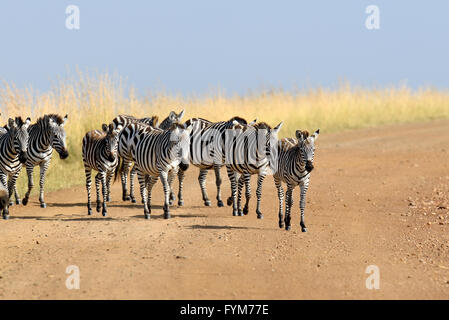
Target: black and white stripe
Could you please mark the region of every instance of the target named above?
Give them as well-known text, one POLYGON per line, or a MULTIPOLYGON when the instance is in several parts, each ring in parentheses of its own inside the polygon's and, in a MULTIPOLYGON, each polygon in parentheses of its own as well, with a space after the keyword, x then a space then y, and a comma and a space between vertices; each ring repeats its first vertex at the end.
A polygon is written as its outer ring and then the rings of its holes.
POLYGON ((61 159, 65 159, 69 156, 66 143, 66 133, 64 127, 67 121, 68 115, 63 118, 56 114, 50 114, 38 119, 36 123, 31 125, 28 129, 29 134, 28 149, 28 158, 25 164, 28 178, 28 189, 23 200, 23 204, 27 205, 31 191, 34 185, 33 176, 33 170, 35 166, 40 166, 40 177, 39 182, 40 190, 39 201, 42 208, 46 208, 46 204, 44 200, 44 191, 45 175, 50 164, 53 151, 54 148, 58 153, 61 159))
POLYGON ((169 209, 170 201, 170 194, 171 188, 169 184, 169 172, 177 170, 179 165, 184 171, 188 165, 189 141, 189 135, 192 129, 191 126, 187 128, 178 124, 173 124, 170 129, 161 131, 144 129, 139 131, 134 137, 135 145, 132 149, 132 154, 141 190, 141 194, 144 204, 144 214, 146 219, 150 218, 151 208, 151 189, 160 177, 163 186, 164 192, 164 218, 170 218, 170 213, 169 209))
POLYGON ((304 220, 304 215, 306 199, 306 194, 309 186, 310 174, 314 167, 313 165, 315 146, 315 142, 319 134, 319 128, 313 135, 309 136, 308 131, 296 130, 296 139, 289 138, 281 140, 278 147, 278 155, 277 168, 274 177, 275 184, 278 192, 279 204, 279 227, 284 228, 284 221, 286 230, 290 230, 291 226, 291 209, 293 202, 292 192, 295 187, 300 185, 300 205, 301 219, 300 223, 302 231, 306 233, 307 229, 304 220), (284 191, 282 186, 282 182, 287 183, 285 217, 283 222, 283 213, 284 191))
MULTIPOLYGON (((23 164, 27 161, 28 138, 29 140, 28 128, 31 121, 28 117, 24 122, 21 117, 16 117, 15 120, 9 119, 8 124, 6 127, 6 133, 0 134, 0 181, 8 190, 8 197, 11 198, 17 179, 23 164)), ((8 207, 3 208, 3 218, 8 220, 9 214, 8 207)), ((19 201, 18 195, 16 195, 16 202, 19 201)), ((9 202, 9 206, 13 203, 9 202)))
POLYGON ((228 205, 233 204, 233 216, 247 214, 249 210, 249 201, 251 197, 250 180, 251 175, 258 174, 256 194, 257 198, 257 205, 256 212, 259 219, 264 218, 260 208, 263 182, 270 169, 271 154, 277 143, 277 136, 283 122, 278 124, 274 129, 267 124, 263 122, 252 125, 238 125, 234 126, 234 130, 233 139, 227 137, 226 156, 226 163, 227 171, 231 184, 231 196, 228 200, 228 205), (244 184, 246 188, 246 202, 242 211, 241 207, 241 191, 244 184))
POLYGON ((91 202, 91 171, 94 170, 99 171, 95 178, 97 199, 96 208, 97 212, 99 212, 101 207, 100 192, 100 182, 102 185, 102 192, 103 198, 102 215, 106 217, 107 211, 106 202, 109 201, 110 188, 114 172, 118 164, 117 148, 119 132, 120 132, 122 128, 120 124, 116 129, 113 124, 107 125, 103 123, 102 128, 103 131, 95 130, 88 132, 83 139, 82 151, 83 161, 85 169, 86 179, 86 187, 88 195, 88 200, 87 204, 88 210, 88 214, 92 215, 91 202))

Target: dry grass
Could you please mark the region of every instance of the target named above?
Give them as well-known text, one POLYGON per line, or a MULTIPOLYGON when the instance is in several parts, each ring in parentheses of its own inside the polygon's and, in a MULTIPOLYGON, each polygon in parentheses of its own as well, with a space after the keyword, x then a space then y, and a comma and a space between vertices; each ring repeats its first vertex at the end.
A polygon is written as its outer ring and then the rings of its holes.
MULTIPOLYGON (((305 92, 285 92, 281 90, 241 96, 225 96, 219 93, 213 95, 184 97, 180 96, 172 96, 162 93, 150 94, 143 98, 138 96, 132 88, 127 87, 121 78, 100 74, 93 77, 78 72, 76 77, 59 81, 49 92, 41 93, 29 88, 22 89, 5 82, 0 87, 0 124, 7 123, 7 118, 18 115, 31 117, 33 121, 43 114, 50 113, 69 114, 69 120, 66 126, 70 156, 64 161, 55 155, 47 176, 46 190, 53 190, 74 185, 84 184, 84 173, 81 157, 81 141, 86 131, 101 127, 102 123, 110 122, 117 114, 132 114, 138 116, 158 115, 162 119, 172 110, 180 111, 183 107, 186 111, 185 119, 192 117, 203 117, 214 121, 228 119, 236 114, 251 120, 257 118, 274 125, 283 120, 282 136, 292 136, 297 128, 313 130, 319 127, 323 133, 393 123, 420 121, 442 118, 449 118, 449 92, 430 89, 424 89, 413 92, 407 88, 394 88, 370 90, 345 86, 337 90, 316 89, 305 92)), ((23 169, 19 183, 19 190, 22 196, 25 190, 25 174, 23 169)), ((36 196, 37 188, 32 192, 36 196)), ((37 179, 37 168, 34 175, 37 179)))

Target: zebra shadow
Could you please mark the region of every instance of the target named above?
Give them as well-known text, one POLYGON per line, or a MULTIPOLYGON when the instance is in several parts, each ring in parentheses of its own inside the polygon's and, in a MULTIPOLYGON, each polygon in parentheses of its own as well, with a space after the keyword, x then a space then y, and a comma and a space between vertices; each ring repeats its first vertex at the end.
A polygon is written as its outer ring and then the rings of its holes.
MULTIPOLYGON (((165 219, 168 221, 171 219, 176 218, 200 218, 207 217, 206 215, 190 214, 171 214, 171 218, 169 219, 165 219)), ((151 217, 149 220, 154 219, 164 219, 164 218, 163 214, 153 214, 152 212, 151 217)), ((131 217, 133 218, 137 218, 144 219, 144 215, 142 214, 143 215, 137 215, 131 217)))
POLYGON ((189 229, 195 229, 214 230, 258 230, 262 230, 262 228, 254 227, 233 226, 220 225, 193 225, 186 227, 189 229))
POLYGON ((10 219, 27 220, 51 221, 124 221, 129 219, 116 218, 112 217, 90 217, 86 215, 85 217, 64 217, 32 216, 10 216, 10 219))

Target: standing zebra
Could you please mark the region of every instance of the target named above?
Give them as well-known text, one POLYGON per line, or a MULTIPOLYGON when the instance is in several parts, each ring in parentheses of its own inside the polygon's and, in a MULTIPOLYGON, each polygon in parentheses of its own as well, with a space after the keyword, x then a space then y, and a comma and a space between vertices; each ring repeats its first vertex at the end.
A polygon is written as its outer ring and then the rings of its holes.
MULTIPOLYGON (((222 152, 224 144, 224 139, 226 130, 230 129, 237 123, 242 125, 246 125, 247 121, 240 117, 234 117, 227 121, 213 122, 200 118, 193 118, 186 121, 185 125, 188 126, 192 125, 192 131, 190 135, 190 162, 200 169, 198 180, 201 190, 203 199, 205 206, 210 206, 211 202, 208 196, 206 186, 206 178, 209 170, 213 169, 215 173, 216 181, 217 194, 216 198, 218 207, 223 207, 223 202, 221 196, 221 187, 222 179, 220 174, 220 170, 224 164, 223 163, 224 156, 222 152)), ((180 171, 178 174, 180 189, 178 197, 182 202, 182 189, 184 177, 184 172, 180 171)))
POLYGON ((229 178, 231 182, 231 199, 228 199, 228 204, 233 203, 233 216, 247 214, 249 210, 249 201, 251 196, 250 183, 250 177, 254 174, 258 175, 256 195, 257 197, 257 206, 256 211, 258 219, 262 219, 263 215, 260 209, 263 182, 270 169, 272 156, 271 154, 278 142, 277 136, 283 122, 279 123, 275 128, 271 128, 268 124, 261 122, 253 125, 241 125, 237 124, 233 129, 234 133, 233 139, 227 138, 225 151, 227 172, 229 178), (246 187, 246 201, 243 212, 241 208, 241 190, 244 183, 246 187), (239 191, 238 202, 237 199, 237 180, 240 186, 239 191))
POLYGON ((29 134, 28 151, 28 158, 25 164, 28 177, 28 189, 22 201, 25 206, 28 203, 30 194, 34 185, 33 178, 33 170, 35 166, 40 165, 40 178, 39 182, 40 190, 40 194, 39 199, 41 208, 46 208, 46 204, 44 200, 44 191, 45 175, 51 161, 53 149, 57 151, 61 159, 66 159, 69 155, 66 144, 66 134, 64 127, 68 118, 68 114, 63 118, 56 114, 50 114, 40 118, 32 125, 28 129, 29 134))
POLYGON ((300 222, 302 233, 307 231, 304 221, 305 199, 309 184, 310 174, 314 167, 313 165, 315 146, 315 142, 319 134, 319 128, 310 137, 308 131, 296 130, 296 139, 282 139, 278 147, 278 155, 277 168, 273 178, 278 192, 279 204, 279 227, 284 228, 283 213, 284 192, 281 182, 287 183, 287 193, 285 213, 285 229, 290 231, 291 225, 291 217, 290 213, 293 202, 292 194, 294 189, 298 184, 300 187, 300 204, 301 220, 300 222))
MULTIPOLYGON (((15 120, 9 119, 5 134, 0 135, 0 181, 8 190, 8 197, 11 198, 14 188, 17 179, 23 164, 27 159, 27 152, 29 135, 27 130, 31 121, 28 117, 24 122, 21 117, 16 117, 15 120)), ((7 207, 3 209, 3 219, 9 219, 9 213, 7 207)), ((16 202, 18 205, 19 199, 17 193, 16 196, 16 202)), ((13 203, 9 202, 9 206, 13 203)))
POLYGON ((151 192, 154 185, 160 177, 163 186, 165 198, 164 205, 164 218, 168 219, 170 215, 169 207, 170 203, 170 197, 169 172, 177 169, 179 165, 183 171, 188 168, 189 137, 192 127, 185 128, 184 126, 177 124, 173 124, 170 129, 162 131, 156 130, 140 130, 135 137, 136 144, 132 149, 133 158, 140 186, 141 194, 144 205, 144 214, 146 219, 150 219, 151 207, 151 192))
POLYGON ((102 128, 103 131, 93 130, 87 133, 83 139, 82 151, 83 161, 85 169, 86 179, 86 187, 88 195, 88 200, 87 204, 88 210, 88 215, 92 215, 91 200, 91 173, 92 169, 99 171, 95 178, 96 192, 97 196, 96 209, 98 213, 101 207, 100 192, 100 182, 102 185, 102 192, 103 198, 102 215, 106 217, 107 211, 106 202, 109 201, 108 197, 114 172, 118 164, 117 149, 119 132, 121 131, 122 127, 120 124, 115 130, 113 124, 108 125, 104 124, 103 123, 102 128))
MULTIPOLYGON (((136 202, 133 191, 134 187, 133 179, 134 175, 131 170, 130 183, 131 192, 128 196, 128 186, 127 182, 129 169, 132 163, 128 155, 129 141, 123 144, 122 140, 119 136, 118 149, 118 155, 122 161, 121 168, 122 196, 122 201, 127 201, 131 200, 134 204, 136 202)), ((139 119, 129 115, 119 115, 111 121, 115 130, 119 125, 123 128, 120 132, 120 137, 122 134, 122 130, 130 124, 137 123, 150 126, 155 128, 158 127, 158 117, 156 116, 148 117, 139 119)))

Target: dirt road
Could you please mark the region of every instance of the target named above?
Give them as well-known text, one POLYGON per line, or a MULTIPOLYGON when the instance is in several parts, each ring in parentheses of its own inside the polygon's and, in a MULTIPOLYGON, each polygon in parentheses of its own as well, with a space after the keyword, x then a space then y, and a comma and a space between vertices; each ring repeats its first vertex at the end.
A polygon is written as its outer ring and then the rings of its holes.
MULTIPOLYGON (((120 185, 116 183, 113 189, 113 200, 109 205, 109 216, 105 218, 95 212, 93 216, 87 216, 85 187, 79 187, 47 194, 47 209, 40 209, 35 191, 28 206, 12 206, 10 220, 0 222, 0 298, 115 299, 149 298, 256 299, 305 299, 328 298, 409 299, 426 298, 449 299, 449 120, 418 124, 400 125, 326 135, 324 127, 318 141, 306 210, 307 233, 301 233, 299 225, 299 190, 295 189, 292 231, 288 232, 277 227, 277 196, 272 177, 267 178, 264 186, 262 207, 265 218, 258 221, 255 212, 255 185, 254 181, 250 215, 242 217, 232 217, 231 208, 203 207, 197 180, 198 169, 189 169, 185 191, 185 207, 172 209, 172 219, 162 219, 162 188, 160 182, 155 186, 153 200, 156 207, 151 220, 144 220, 142 206, 120 201, 120 185), (80 290, 66 289, 66 268, 74 264, 80 269, 80 290), (377 265, 380 272, 380 289, 369 291, 366 287, 368 265, 377 265)), ((211 199, 215 199, 214 177, 211 171, 208 177, 208 188, 211 199)), ((225 177, 223 196, 229 195, 229 183, 225 177)))

